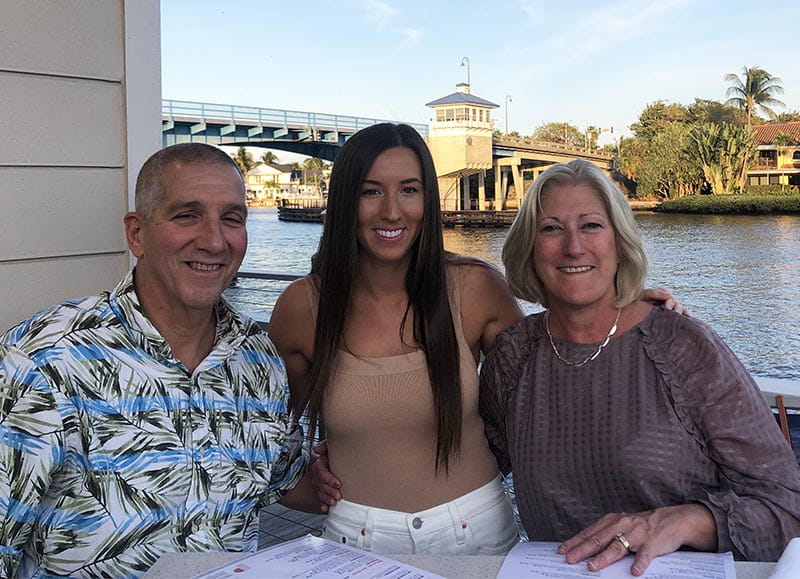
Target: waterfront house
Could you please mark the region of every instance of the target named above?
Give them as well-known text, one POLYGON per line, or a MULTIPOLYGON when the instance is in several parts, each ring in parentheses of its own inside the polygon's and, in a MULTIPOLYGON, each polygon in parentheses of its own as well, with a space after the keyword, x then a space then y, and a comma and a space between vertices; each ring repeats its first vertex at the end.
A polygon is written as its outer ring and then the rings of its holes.
POLYGON ((248 203, 253 205, 270 207, 275 206, 275 198, 284 198, 289 196, 292 191, 293 179, 292 164, 278 164, 260 163, 248 171, 245 179, 248 203))
POLYGON ((753 127, 758 145, 758 156, 755 163, 748 173, 748 185, 787 185, 800 186, 800 122, 790 122, 759 125, 753 127))

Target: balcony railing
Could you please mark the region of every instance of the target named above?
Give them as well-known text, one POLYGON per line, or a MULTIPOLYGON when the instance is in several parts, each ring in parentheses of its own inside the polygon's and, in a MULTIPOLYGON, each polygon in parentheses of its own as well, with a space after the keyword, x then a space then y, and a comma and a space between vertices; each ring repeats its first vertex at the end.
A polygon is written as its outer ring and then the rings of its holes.
POLYGON ((774 159, 763 157, 765 158, 759 158, 756 160, 755 169, 777 169, 777 161, 774 159))

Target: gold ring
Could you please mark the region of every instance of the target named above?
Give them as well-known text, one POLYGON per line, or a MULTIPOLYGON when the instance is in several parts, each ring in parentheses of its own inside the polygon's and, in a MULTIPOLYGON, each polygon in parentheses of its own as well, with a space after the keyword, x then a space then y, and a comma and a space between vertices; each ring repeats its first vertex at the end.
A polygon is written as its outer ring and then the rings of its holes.
POLYGON ((631 545, 627 538, 621 533, 617 533, 615 536, 615 540, 619 541, 619 542, 624 548, 627 552, 631 552, 631 545))

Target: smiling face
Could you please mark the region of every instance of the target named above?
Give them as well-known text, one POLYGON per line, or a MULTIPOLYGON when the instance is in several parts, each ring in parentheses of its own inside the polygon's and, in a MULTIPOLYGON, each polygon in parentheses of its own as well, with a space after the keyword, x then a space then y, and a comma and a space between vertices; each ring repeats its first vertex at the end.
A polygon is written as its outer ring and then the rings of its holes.
POLYGON ((163 196, 152 214, 146 217, 136 212, 126 215, 125 224, 128 245, 137 259, 135 274, 135 288, 145 313, 153 320, 168 318, 178 320, 182 316, 210 314, 214 305, 237 271, 245 254, 247 243, 245 194, 241 176, 234 167, 215 163, 173 163, 164 170, 161 182, 163 196))
POLYGON ((533 255, 535 270, 545 289, 550 307, 556 306, 581 307, 607 301, 612 303, 616 297, 615 278, 619 261, 615 233, 606 208, 599 194, 586 182, 566 185, 554 185, 543 192, 540 198, 541 204, 535 237, 533 255))
POLYGON ((385 151, 376 158, 369 170, 361 186, 358 208, 358 224, 359 260, 372 259, 381 262, 402 261, 409 262, 412 249, 419 235, 421 223, 424 215, 424 190, 421 163, 413 150, 405 147, 393 147, 385 151))

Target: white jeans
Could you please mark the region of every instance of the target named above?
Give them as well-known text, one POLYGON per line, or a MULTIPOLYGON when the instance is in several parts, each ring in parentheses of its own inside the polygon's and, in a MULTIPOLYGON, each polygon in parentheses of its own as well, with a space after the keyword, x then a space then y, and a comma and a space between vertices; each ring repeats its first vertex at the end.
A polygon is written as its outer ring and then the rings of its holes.
POLYGON ((323 529, 323 537, 369 551, 385 554, 419 554, 442 555, 505 554, 518 542, 519 538, 510 501, 505 493, 502 479, 499 477, 491 482, 450 502, 416 513, 408 513, 371 507, 343 500, 331 508, 323 529))

